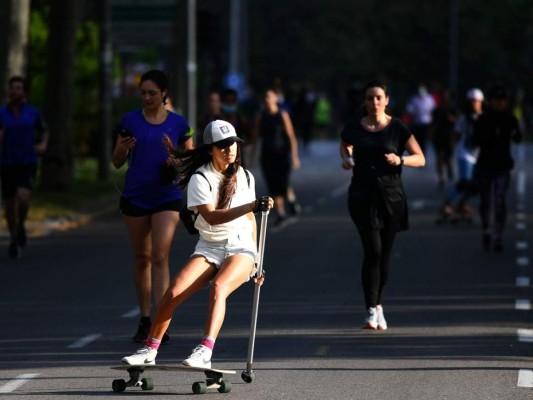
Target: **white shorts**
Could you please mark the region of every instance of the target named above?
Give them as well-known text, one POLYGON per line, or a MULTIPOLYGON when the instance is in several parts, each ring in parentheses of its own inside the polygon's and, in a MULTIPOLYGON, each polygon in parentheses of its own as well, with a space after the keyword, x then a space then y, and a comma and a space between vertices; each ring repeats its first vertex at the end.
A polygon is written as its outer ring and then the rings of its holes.
MULTIPOLYGON (((229 257, 237 254, 241 254, 249 258, 255 265, 257 252, 253 242, 248 243, 238 240, 233 240, 235 241, 228 240, 220 242, 213 242, 200 238, 191 257, 196 255, 200 255, 205 257, 207 261, 214 264, 216 268, 219 268, 223 261, 229 257)), ((252 277, 255 273, 255 267, 251 274, 252 277)))

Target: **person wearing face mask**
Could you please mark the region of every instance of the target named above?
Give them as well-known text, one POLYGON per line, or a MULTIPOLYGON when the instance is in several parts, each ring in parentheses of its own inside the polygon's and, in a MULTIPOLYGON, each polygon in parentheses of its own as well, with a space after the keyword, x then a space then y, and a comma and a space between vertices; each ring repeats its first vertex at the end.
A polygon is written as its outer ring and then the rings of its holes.
POLYGON ((511 152, 511 142, 520 143, 522 136, 517 119, 509 110, 509 96, 505 87, 501 85, 495 85, 487 91, 488 109, 479 117, 474 126, 473 144, 479 147, 479 155, 476 165, 474 175, 479 191, 480 198, 479 209, 483 229, 482 238, 483 249, 488 252, 492 250, 498 252, 503 251, 503 232, 505 227, 507 216, 506 196, 510 180, 510 171, 515 167, 511 152), (491 226, 491 209, 494 213, 494 230, 491 226))
MULTIPOLYGON (((231 88, 227 88, 222 91, 220 98, 221 104, 221 112, 220 119, 231 123, 237 134, 237 136, 246 142, 249 138, 249 128, 250 130, 249 122, 244 115, 240 114, 238 95, 237 91, 231 88)), ((243 144, 241 161, 243 168, 252 160, 248 160, 247 144, 243 144)))

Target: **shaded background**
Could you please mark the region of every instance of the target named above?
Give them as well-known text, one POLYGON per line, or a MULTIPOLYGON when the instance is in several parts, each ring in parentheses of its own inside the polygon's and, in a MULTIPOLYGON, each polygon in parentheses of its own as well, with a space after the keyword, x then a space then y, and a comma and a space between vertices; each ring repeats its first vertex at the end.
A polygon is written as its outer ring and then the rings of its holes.
MULTIPOLYGON (((304 86, 325 94, 333 106, 333 122, 328 135, 332 138, 358 105, 360 87, 370 79, 380 78, 390 82, 392 113, 399 115, 420 81, 426 83, 432 91, 450 87, 459 99, 469 87, 476 86, 485 89, 494 82, 503 82, 518 100, 524 99, 527 115, 533 82, 531 67, 533 51, 533 2, 526 0, 491 2, 480 0, 437 0, 433 1, 317 0, 222 0, 218 1, 196 0, 3 0, 0 12, 0 83, 13 75, 26 75, 31 81, 31 102, 43 110, 51 129, 51 143, 43 161, 41 189, 55 191, 70 191, 75 158, 96 156, 99 160, 99 179, 107 180, 112 139, 111 127, 126 110, 140 106, 136 90, 140 75, 149 68, 160 68, 168 72, 172 83, 171 95, 176 110, 186 116, 192 124, 205 110, 205 98, 210 90, 231 86, 237 88, 243 101, 248 93, 260 93, 278 79, 288 100, 294 99, 304 86)), ((5 86, 1 85, 0 98, 5 101, 5 86)))

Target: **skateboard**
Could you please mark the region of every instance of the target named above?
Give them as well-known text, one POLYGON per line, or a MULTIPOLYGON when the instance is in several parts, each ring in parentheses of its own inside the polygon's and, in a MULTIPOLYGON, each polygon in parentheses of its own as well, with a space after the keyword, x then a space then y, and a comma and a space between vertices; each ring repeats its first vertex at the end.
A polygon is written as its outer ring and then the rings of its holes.
POLYGON ((210 390, 216 390, 221 393, 229 393, 231 390, 231 382, 223 379, 223 374, 236 374, 237 371, 216 369, 209 369, 179 365, 123 365, 112 367, 110 369, 119 370, 124 370, 128 372, 130 380, 118 379, 113 380, 112 385, 113 392, 124 392, 127 387, 141 387, 142 390, 152 390, 154 387, 154 382, 152 378, 146 377, 141 379, 141 375, 146 371, 175 371, 198 372, 203 372, 206 377, 205 381, 194 382, 192 386, 192 390, 194 394, 203 394, 210 390))

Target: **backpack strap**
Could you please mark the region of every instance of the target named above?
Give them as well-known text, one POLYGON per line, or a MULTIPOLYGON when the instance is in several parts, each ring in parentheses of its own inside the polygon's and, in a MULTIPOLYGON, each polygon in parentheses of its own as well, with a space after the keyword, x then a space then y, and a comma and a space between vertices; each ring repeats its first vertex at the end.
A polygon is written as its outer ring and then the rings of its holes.
POLYGON ((193 175, 196 174, 200 175, 208 182, 210 190, 212 193, 212 188, 211 184, 203 172, 199 171, 195 171, 193 174, 193 175))
POLYGON ((250 187, 250 176, 249 171, 243 168, 244 172, 245 172, 248 185, 249 189, 250 187))

